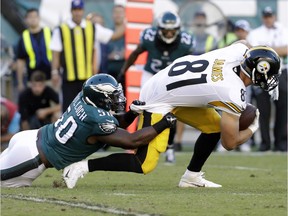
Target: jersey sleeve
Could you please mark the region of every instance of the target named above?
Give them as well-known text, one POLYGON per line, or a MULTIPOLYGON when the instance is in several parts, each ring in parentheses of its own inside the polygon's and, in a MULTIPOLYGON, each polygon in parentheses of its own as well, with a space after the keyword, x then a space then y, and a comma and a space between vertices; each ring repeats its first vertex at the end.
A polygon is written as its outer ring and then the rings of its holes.
POLYGON ((180 42, 181 43, 183 48, 185 49, 184 55, 188 55, 191 54, 195 46, 195 41, 193 35, 188 33, 189 32, 183 31, 181 31, 181 35, 180 42))
POLYGON ((143 48, 147 50, 147 46, 148 48, 150 43, 154 43, 156 35, 156 29, 152 28, 148 28, 144 30, 143 30, 140 35, 140 41, 139 45, 143 47, 143 48))
POLYGON ((214 101, 210 101, 208 104, 214 108, 221 111, 227 112, 234 115, 240 116, 246 107, 246 91, 245 87, 233 83, 234 87, 233 85, 226 89, 221 89, 221 92, 218 92, 219 95, 221 95, 220 100, 214 101), (233 89, 233 90, 230 89, 234 88, 233 89))
POLYGON ((98 135, 96 136, 108 135, 114 133, 119 125, 119 123, 118 121, 113 115, 106 111, 102 109, 92 108, 93 110, 94 111, 90 110, 93 112, 91 116, 88 117, 91 118, 92 118, 93 130, 93 134, 98 135))
POLYGON ((233 44, 227 47, 229 49, 228 52, 231 58, 232 58, 236 61, 237 61, 241 62, 244 56, 244 55, 248 49, 248 47, 242 43, 236 43, 234 44, 233 44))
POLYGON ((54 29, 52 35, 50 46, 50 48, 52 51, 61 52, 63 49, 61 38, 60 27, 58 27, 54 29))

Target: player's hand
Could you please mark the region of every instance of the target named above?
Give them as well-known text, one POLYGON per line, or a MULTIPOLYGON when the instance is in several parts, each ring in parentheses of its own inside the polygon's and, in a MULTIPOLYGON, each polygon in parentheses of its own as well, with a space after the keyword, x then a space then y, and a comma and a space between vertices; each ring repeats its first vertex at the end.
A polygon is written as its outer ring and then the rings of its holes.
POLYGON ((259 119, 260 113, 258 109, 256 111, 256 116, 254 120, 248 128, 249 129, 251 130, 254 135, 255 131, 259 128, 259 119))
POLYGON ((146 104, 144 101, 136 100, 134 100, 129 107, 130 110, 134 113, 138 115, 139 114, 143 112, 143 110, 139 109, 138 105, 139 106, 142 106, 146 104))
POLYGON ((176 127, 177 119, 174 114, 173 114, 169 112, 170 113, 168 113, 162 118, 166 120, 167 124, 168 127, 170 128, 174 128, 176 127))
POLYGON ((131 104, 138 106, 144 105, 147 104, 143 101, 137 100, 133 100, 131 104))

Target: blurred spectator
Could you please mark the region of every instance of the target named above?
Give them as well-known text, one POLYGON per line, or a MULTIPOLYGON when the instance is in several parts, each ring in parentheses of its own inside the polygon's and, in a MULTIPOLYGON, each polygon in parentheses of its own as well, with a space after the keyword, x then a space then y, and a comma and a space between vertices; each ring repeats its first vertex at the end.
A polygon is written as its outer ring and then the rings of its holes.
MULTIPOLYGON (((95 63, 96 64, 92 66, 97 68, 98 73, 108 73, 108 62, 107 58, 108 54, 108 44, 102 43, 97 42, 97 45, 101 47, 95 49, 94 53, 95 63)), ((91 21, 92 23, 97 24, 97 23, 102 26, 104 27, 105 25, 104 19, 100 14, 94 13, 89 13, 86 17, 86 19, 91 21)))
POLYGON ((94 24, 90 21, 83 19, 84 11, 84 0, 72 0, 71 7, 72 18, 63 23, 53 31, 52 41, 51 42, 51 48, 53 52, 52 65, 52 81, 54 86, 60 85, 61 78, 62 76, 62 82, 61 86, 62 92, 62 111, 65 111, 74 98, 82 88, 84 81, 96 73, 97 73, 94 61, 93 55, 98 46, 97 45, 97 41, 100 43, 107 43, 111 40, 117 39, 123 36, 125 29, 124 24, 114 32, 112 30, 105 28, 98 24, 94 24))
POLYGON ((250 25, 248 21, 244 20, 241 19, 241 20, 236 21, 234 31, 237 38, 235 39, 238 40, 246 40, 248 35, 250 31, 251 30, 250 25))
POLYGON ((202 11, 199 11, 195 13, 193 23, 194 28, 193 32, 195 41, 195 46, 192 53, 194 55, 200 55, 204 53, 208 52, 217 48, 217 40, 211 35, 206 32, 207 24, 207 20, 206 13, 202 11))
POLYGON ((218 48, 222 48, 230 45, 237 40, 237 37, 235 33, 235 27, 234 23, 230 20, 228 20, 227 23, 226 32, 222 39, 218 42, 218 48))
POLYGON ((21 92, 18 103, 19 111, 21 115, 21 129, 24 130, 33 129, 37 129, 49 123, 54 122, 58 118, 61 107, 59 103, 59 97, 57 93, 50 87, 46 85, 45 78, 45 74, 41 71, 35 71, 31 77, 30 86, 21 92))
POLYGON ((9 142, 13 135, 20 131, 20 115, 18 111, 17 105, 15 104, 11 101, 3 97, 0 97, 1 107, 1 151, 2 151, 7 148, 9 142))
MULTIPOLYGON (((118 76, 123 65, 125 61, 125 37, 123 36, 117 40, 109 42, 108 45, 108 73, 116 79, 117 79, 118 76)), ((117 5, 113 7, 113 12, 112 16, 114 25, 114 29, 117 29, 118 27, 123 25, 125 18, 125 8, 121 5, 117 5)), ((121 80, 121 84, 125 90, 125 79, 121 80)))
MULTIPOLYGON (((274 151, 287 151, 287 61, 288 35, 287 31, 280 23, 276 22, 276 15, 274 10, 270 7, 266 7, 262 12, 262 25, 256 29, 252 30, 248 36, 248 40, 252 46, 261 45, 267 45, 273 48, 278 54, 282 59, 282 73, 279 79, 279 99, 274 101, 275 107, 275 116, 273 116, 274 122, 274 151)), ((252 88, 254 89, 257 106, 260 112, 260 123, 261 141, 259 151, 267 151, 271 149, 270 127, 271 111, 271 103, 270 96, 268 92, 264 91, 260 88, 252 88)))
POLYGON ((34 8, 27 10, 25 17, 25 21, 28 28, 25 30, 23 32, 18 43, 17 50, 17 70, 18 88, 19 92, 23 90, 25 86, 24 81, 25 66, 26 64, 27 73, 28 77, 27 78, 29 82, 33 71, 40 70, 45 73, 47 80, 51 80, 51 67, 52 53, 50 49, 51 34, 51 30, 47 27, 41 28, 40 23, 40 19, 38 10, 34 8))

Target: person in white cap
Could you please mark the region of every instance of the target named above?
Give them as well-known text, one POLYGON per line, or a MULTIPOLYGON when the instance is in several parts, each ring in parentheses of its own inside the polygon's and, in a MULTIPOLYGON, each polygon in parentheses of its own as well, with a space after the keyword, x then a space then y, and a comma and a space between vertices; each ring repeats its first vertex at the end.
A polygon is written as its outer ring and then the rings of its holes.
POLYGON ((251 29, 250 26, 249 22, 245 20, 239 20, 235 22, 235 29, 234 31, 236 35, 238 40, 246 40, 249 33, 251 29))

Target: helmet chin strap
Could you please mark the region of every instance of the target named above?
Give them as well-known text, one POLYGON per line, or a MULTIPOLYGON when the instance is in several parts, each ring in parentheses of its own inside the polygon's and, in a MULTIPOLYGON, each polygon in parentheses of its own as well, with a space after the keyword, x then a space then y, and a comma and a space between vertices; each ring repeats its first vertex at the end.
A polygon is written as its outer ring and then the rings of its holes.
POLYGON ((268 92, 272 100, 278 100, 279 96, 279 90, 278 86, 276 87, 272 90, 268 92))
POLYGON ((253 76, 251 78, 253 83, 255 84, 255 69, 254 67, 251 74, 253 76))

